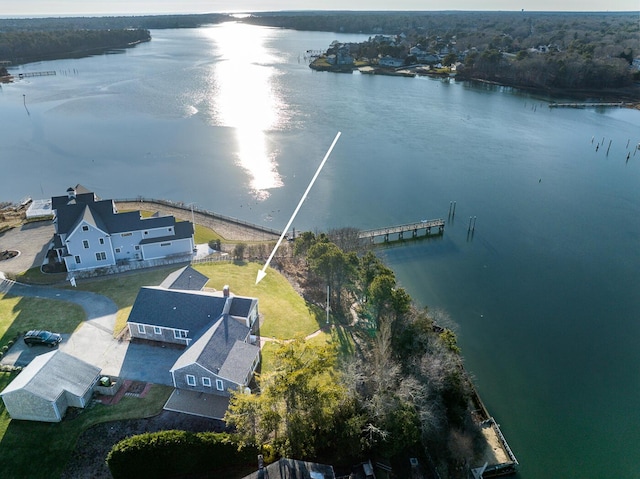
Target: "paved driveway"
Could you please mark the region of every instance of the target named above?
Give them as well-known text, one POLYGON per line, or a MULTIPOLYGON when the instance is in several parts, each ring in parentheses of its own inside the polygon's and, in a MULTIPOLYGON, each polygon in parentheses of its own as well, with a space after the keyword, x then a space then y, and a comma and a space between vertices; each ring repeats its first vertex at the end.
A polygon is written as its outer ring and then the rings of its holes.
MULTIPOLYGON (((0 291, 17 296, 35 297, 72 302, 81 306, 87 314, 87 320, 72 334, 64 334, 59 349, 102 369, 102 374, 158 384, 172 385, 169 370, 183 350, 145 344, 133 344, 128 341, 114 339, 113 334, 117 309, 116 305, 108 298, 94 293, 75 290, 65 290, 48 287, 20 284, 0 277, 0 291)), ((50 351, 48 347, 42 346, 28 347, 20 339, 2 358, 1 364, 23 366, 27 365, 35 356, 50 351)))
POLYGON ((14 250, 19 252, 20 254, 12 259, 0 261, 0 271, 15 274, 23 272, 35 266, 40 267, 43 263, 49 245, 53 238, 55 231, 54 227, 51 221, 40 221, 22 225, 21 227, 8 230, 0 235, 0 251, 9 250, 14 250))

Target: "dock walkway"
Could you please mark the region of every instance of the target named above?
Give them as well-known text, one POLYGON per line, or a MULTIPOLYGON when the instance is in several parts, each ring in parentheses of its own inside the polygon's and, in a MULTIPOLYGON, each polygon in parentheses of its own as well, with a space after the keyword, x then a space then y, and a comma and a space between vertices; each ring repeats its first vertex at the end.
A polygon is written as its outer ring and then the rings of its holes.
POLYGON ((405 233, 411 232, 413 238, 418 237, 419 233, 423 230, 425 235, 429 236, 433 234, 441 235, 444 233, 445 221, 442 219, 435 219, 431 220, 423 220, 418 222, 363 231, 359 233, 359 239, 368 239, 373 243, 376 238, 383 237, 385 243, 391 241, 390 236, 397 236, 396 240, 403 240, 405 233), (432 229, 437 228, 437 232, 432 234, 432 229))
POLYGON ((624 107, 626 106, 624 102, 571 102, 567 103, 550 103, 548 108, 584 108, 607 107, 624 107))

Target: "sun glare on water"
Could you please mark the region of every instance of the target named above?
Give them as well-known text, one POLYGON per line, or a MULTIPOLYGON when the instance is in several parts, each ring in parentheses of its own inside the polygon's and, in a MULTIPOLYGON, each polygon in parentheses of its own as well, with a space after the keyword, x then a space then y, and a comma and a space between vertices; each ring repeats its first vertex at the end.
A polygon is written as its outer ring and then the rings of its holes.
POLYGON ((228 23, 214 27, 211 31, 221 55, 213 67, 216 89, 213 101, 215 119, 218 125, 233 128, 238 146, 237 151, 239 165, 246 170, 250 177, 250 186, 258 198, 264 199, 269 196, 269 190, 282 186, 282 180, 277 170, 276 152, 269 143, 266 132, 279 126, 282 101, 276 90, 277 69, 269 65, 271 60, 262 31, 242 24, 228 23))

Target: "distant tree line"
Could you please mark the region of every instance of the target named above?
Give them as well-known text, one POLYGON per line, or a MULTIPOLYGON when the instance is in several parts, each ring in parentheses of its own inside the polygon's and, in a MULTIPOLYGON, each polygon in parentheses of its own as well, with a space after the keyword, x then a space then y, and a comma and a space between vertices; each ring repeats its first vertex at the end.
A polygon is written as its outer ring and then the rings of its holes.
POLYGON ((481 53, 474 53, 466 57, 463 68, 458 68, 458 79, 481 79, 521 87, 552 90, 585 90, 594 91, 627 87, 633 84, 634 78, 639 76, 631 71, 628 63, 624 58, 608 57, 594 58, 589 55, 582 55, 576 52, 559 52, 540 54, 520 54, 514 59, 506 57, 497 50, 486 50, 481 53))
POLYGON ((597 90, 626 87, 640 79, 640 74, 629 69, 633 59, 640 54, 640 26, 636 13, 447 12, 339 12, 310 14, 306 13, 279 14, 275 13, 257 14, 243 20, 248 23, 304 30, 317 30, 350 33, 402 35, 402 39, 392 44, 377 43, 370 41, 350 46, 355 55, 371 58, 387 55, 406 59, 406 63, 412 63, 407 51, 411 46, 419 45, 435 54, 440 54, 444 65, 458 61, 464 61, 464 68, 458 72, 459 78, 486 80, 508 85, 540 89, 585 90, 597 90))
POLYGON ((122 29, 118 30, 61 30, 39 31, 18 31, 7 33, 0 33, 0 60, 10 60, 13 64, 25 63, 42 60, 82 56, 96 53, 111 49, 125 48, 138 43, 151 40, 151 36, 149 30, 139 29, 122 29))
POLYGON ((0 33, 18 31, 82 30, 134 29, 196 28, 206 24, 217 23, 230 19, 228 14, 199 14, 197 15, 162 15, 128 16, 78 17, 19 18, 5 19, 0 18, 0 33))
POLYGON ((52 59, 84 56, 112 49, 125 48, 134 44, 151 40, 150 29, 193 28, 208 24, 229 20, 229 14, 202 14, 195 15, 122 16, 106 17, 79 17, 0 19, 0 60, 8 60, 15 64, 52 59))

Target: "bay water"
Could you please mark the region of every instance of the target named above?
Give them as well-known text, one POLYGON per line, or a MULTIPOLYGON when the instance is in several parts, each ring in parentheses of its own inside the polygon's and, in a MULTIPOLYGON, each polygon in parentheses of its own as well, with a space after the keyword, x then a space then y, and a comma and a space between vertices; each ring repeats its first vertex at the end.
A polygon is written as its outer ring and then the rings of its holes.
POLYGON ((41 198, 64 194, 67 187, 80 183, 104 198, 152 197, 174 200, 277 229, 284 228, 338 130, 343 134, 295 220, 296 230, 319 230, 347 226, 366 229, 439 218, 448 220, 443 237, 381 247, 378 252, 417 303, 428 308, 457 333, 466 364, 485 403, 498 422, 520 462, 521 478, 640 478, 640 151, 640 112, 626 109, 549 109, 548 99, 500 87, 458 83, 452 80, 321 73, 308 69, 308 50, 325 50, 333 40, 361 42, 370 36, 282 30, 229 23, 195 29, 152 31, 152 41, 124 51, 87 58, 32 63, 11 69, 13 74, 55 70, 56 76, 31 77, 0 88, 0 201, 18 201, 26 196, 41 198))

